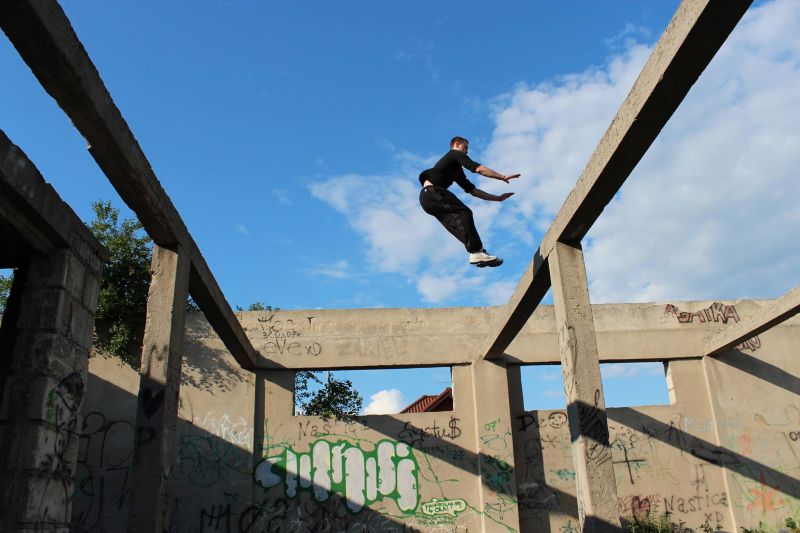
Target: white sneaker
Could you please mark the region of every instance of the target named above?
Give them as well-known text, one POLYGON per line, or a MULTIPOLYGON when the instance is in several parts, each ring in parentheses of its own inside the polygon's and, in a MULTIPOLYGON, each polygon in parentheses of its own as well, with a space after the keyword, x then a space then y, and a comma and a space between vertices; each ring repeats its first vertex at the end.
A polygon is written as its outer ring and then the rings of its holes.
POLYGON ((469 253, 469 262, 474 265, 476 264, 496 261, 498 258, 495 256, 489 254, 484 250, 474 253, 469 253))

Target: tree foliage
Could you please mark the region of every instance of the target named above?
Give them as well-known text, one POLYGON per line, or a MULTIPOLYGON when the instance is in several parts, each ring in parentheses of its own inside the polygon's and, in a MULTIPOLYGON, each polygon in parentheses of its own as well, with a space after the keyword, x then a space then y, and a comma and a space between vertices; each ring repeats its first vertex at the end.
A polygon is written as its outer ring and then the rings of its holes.
POLYGON ((109 250, 110 254, 103 268, 96 316, 98 323, 98 342, 103 348, 134 368, 139 369, 141 356, 140 350, 145 324, 148 289, 150 281, 150 267, 153 247, 151 239, 144 232, 140 222, 132 218, 120 219, 119 210, 113 207, 110 202, 99 201, 92 204, 96 219, 87 224, 94 237, 109 250))
POLYGON ((4 313, 6 307, 8 298, 10 294, 11 287, 13 280, 13 274, 8 276, 0 275, 0 313, 4 313))
POLYGON ((326 418, 346 419, 358 415, 363 405, 363 399, 359 392, 355 389, 351 381, 346 379, 336 379, 331 372, 327 372, 327 378, 323 381, 320 377, 321 372, 301 371, 296 373, 295 394, 295 410, 298 415, 306 415, 319 416, 326 418), (314 382, 320 387, 312 391, 314 382))
MULTIPOLYGON (((267 305, 259 301, 252 303, 247 307, 246 311, 271 311, 275 310, 276 312, 280 308, 267 305)), ((238 311, 244 311, 246 310, 237 304, 236 309, 238 311)))

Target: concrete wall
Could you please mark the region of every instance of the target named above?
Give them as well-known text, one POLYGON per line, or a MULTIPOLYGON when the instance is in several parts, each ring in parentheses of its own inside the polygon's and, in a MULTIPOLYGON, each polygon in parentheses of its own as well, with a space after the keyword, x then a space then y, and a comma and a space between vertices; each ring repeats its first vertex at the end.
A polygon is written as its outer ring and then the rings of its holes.
MULTIPOLYGON (((243 313, 240 318, 254 344, 275 368, 255 375, 241 371, 201 316, 189 317, 179 413, 177 460, 169 476, 172 481, 171 531, 578 531, 574 472, 565 410, 524 412, 517 363, 558 363, 552 307, 541 306, 501 362, 472 361, 496 323, 499 308, 418 310, 412 309, 288 311, 243 313), (452 412, 364 416, 346 423, 292 415, 294 369, 442 364, 451 361, 455 404, 452 412)), ((788 516, 800 517, 800 362, 797 356, 800 320, 792 319, 718 358, 697 359, 704 337, 761 309, 759 301, 594 306, 600 360, 666 360, 671 405, 608 409, 611 455, 596 460, 613 462, 621 517, 669 510, 675 521, 696 532, 704 521, 732 532, 764 522, 776 532, 788 516)), ((135 437, 134 430, 138 374, 98 355, 91 359, 74 501, 74 524, 76 531, 111 531, 128 519, 130 465, 135 437)))

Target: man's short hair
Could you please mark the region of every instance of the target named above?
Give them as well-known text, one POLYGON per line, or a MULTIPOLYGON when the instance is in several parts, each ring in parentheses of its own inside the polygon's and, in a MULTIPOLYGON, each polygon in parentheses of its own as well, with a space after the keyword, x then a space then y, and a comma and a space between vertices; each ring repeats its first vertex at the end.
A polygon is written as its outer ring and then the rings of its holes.
POLYGON ((459 136, 454 136, 450 142, 450 146, 451 148, 457 144, 461 144, 464 143, 469 144, 469 142, 466 138, 459 136))

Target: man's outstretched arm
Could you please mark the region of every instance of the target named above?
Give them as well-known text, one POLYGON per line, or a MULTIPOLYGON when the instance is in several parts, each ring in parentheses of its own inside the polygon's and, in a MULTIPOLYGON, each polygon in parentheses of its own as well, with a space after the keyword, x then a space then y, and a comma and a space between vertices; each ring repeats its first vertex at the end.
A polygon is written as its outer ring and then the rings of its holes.
POLYGON ((485 177, 491 178, 503 181, 507 183, 512 179, 518 178, 521 174, 515 174, 506 176, 497 172, 490 168, 483 165, 479 165, 475 170, 475 172, 485 177))
POLYGON ((474 197, 489 201, 493 201, 502 202, 510 197, 515 193, 511 192, 504 193, 498 196, 481 190, 477 188, 473 188, 469 193, 474 197))

